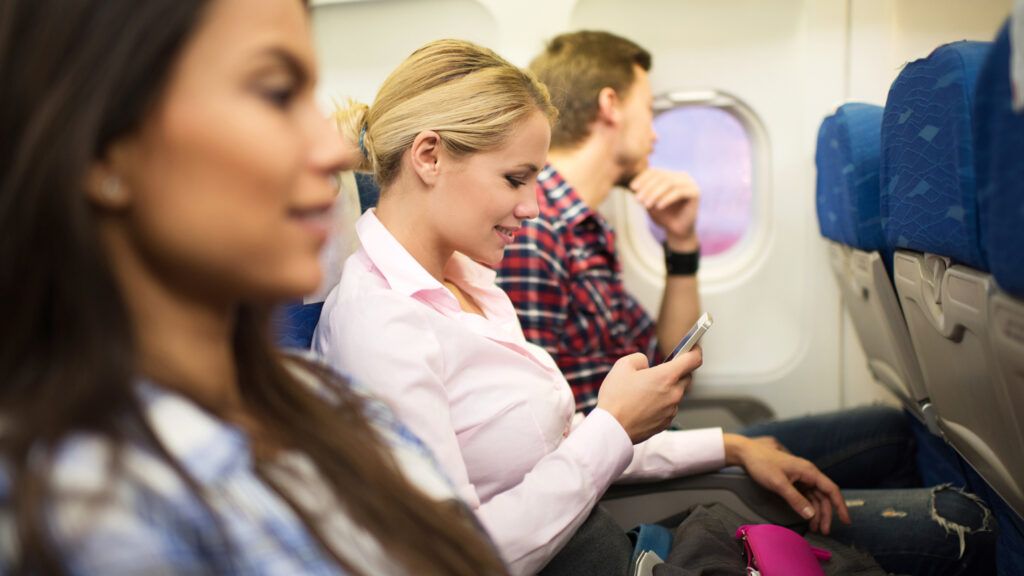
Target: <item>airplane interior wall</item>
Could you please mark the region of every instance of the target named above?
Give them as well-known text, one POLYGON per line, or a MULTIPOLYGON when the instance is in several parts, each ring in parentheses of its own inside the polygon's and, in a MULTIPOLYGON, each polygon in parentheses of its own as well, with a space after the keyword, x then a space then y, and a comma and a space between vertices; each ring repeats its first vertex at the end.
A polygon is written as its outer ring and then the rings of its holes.
MULTIPOLYGON (((859 344, 845 315, 814 213, 814 148, 820 120, 849 98, 883 105, 888 88, 905 61, 924 56, 941 43, 962 39, 991 40, 1010 11, 1010 0, 621 0, 313 0, 313 27, 322 70, 320 98, 324 104, 351 96, 367 103, 388 73, 413 49, 436 38, 458 37, 486 45, 522 66, 556 33, 584 28, 605 29, 635 40, 655 55, 651 79, 655 94, 673 93, 712 105, 722 101, 747 130, 751 145, 750 197, 751 223, 745 236, 730 249, 701 261, 703 307, 714 314, 717 323, 704 339, 705 363, 692 390, 695 396, 744 395, 762 399, 782 417, 887 399, 884 391, 872 382, 859 344)), ((640 208, 621 193, 606 204, 606 214, 616 225, 628 286, 650 310, 657 310, 663 280, 658 243, 652 237, 640 208)))

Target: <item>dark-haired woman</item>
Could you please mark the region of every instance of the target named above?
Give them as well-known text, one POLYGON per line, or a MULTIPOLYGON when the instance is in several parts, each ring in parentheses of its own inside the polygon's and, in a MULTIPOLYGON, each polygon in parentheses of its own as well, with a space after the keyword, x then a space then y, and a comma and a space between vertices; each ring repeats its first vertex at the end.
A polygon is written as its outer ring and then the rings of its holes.
POLYGON ((0 6, 0 312, 4 319, 0 353, 0 572, 88 574, 212 573, 277 574, 489 574, 506 572, 490 546, 452 498, 452 489, 424 450, 385 410, 316 366, 274 353, 265 331, 270 306, 314 290, 321 277, 317 261, 341 156, 337 135, 313 105, 315 68, 304 5, 297 0, 5 0, 0 6))

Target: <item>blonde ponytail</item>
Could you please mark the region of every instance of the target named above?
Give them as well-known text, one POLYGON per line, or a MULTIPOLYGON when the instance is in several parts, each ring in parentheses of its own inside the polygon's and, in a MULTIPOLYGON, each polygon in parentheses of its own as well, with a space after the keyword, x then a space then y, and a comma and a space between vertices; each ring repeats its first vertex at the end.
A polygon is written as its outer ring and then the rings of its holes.
POLYGON ((371 151, 372 147, 367 122, 367 118, 370 109, 368 105, 358 102, 353 99, 348 99, 345 105, 338 106, 334 114, 335 123, 343 139, 359 149, 361 159, 359 165, 354 167, 354 170, 366 172, 376 172, 371 151))

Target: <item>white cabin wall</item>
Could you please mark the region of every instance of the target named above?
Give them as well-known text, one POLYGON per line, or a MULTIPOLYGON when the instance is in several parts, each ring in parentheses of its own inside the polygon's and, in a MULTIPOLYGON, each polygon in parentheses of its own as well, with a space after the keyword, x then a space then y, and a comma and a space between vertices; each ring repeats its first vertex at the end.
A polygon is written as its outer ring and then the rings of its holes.
POLYGON ((888 90, 906 62, 925 57, 939 45, 959 40, 991 41, 1011 10, 1012 0, 851 0, 851 38, 849 87, 848 99, 884 105, 888 90))
POLYGON ((312 0, 313 35, 321 67, 320 100, 326 106, 333 100, 350 96, 368 104, 389 72, 414 50, 429 41, 444 38, 465 39, 491 48, 517 65, 525 66, 542 47, 545 40, 567 29, 570 14, 577 0, 312 0))
POLYGON ((313 2, 312 30, 320 67, 321 80, 318 91, 321 101, 325 104, 351 97, 361 102, 371 103, 379 87, 389 73, 413 51, 429 41, 448 37, 464 39, 497 49, 493 41, 501 35, 499 23, 487 8, 474 0, 369 0, 365 1, 329 1, 313 2))

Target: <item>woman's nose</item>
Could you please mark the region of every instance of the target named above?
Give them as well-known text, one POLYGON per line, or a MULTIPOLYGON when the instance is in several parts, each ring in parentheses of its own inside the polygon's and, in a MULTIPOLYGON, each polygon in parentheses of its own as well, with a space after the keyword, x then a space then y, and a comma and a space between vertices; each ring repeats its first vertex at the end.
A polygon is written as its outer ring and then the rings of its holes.
POLYGON ((539 207, 536 194, 532 186, 529 186, 529 196, 516 205, 514 212, 514 216, 521 220, 526 220, 536 218, 539 214, 539 207))

